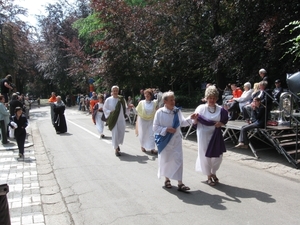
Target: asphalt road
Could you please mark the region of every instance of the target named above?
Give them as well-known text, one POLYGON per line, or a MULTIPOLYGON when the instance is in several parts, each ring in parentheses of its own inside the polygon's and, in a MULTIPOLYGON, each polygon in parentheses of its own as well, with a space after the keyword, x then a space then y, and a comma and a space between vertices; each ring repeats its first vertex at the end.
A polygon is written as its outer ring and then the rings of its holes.
POLYGON ((41 146, 36 154, 45 155, 47 160, 39 164, 40 180, 41 187, 51 187, 42 200, 55 203, 55 207, 49 208, 45 203, 44 210, 46 224, 74 224, 78 225, 111 224, 263 224, 298 224, 300 188, 299 171, 286 163, 282 156, 270 151, 262 152, 261 155, 265 156, 265 160, 255 160, 251 154, 250 150, 232 151, 229 146, 218 174, 221 183, 213 188, 205 183, 206 177, 200 173, 196 173, 194 168, 197 154, 195 137, 191 136, 188 140, 184 140, 184 171, 183 182, 191 188, 189 195, 177 191, 175 181, 172 182, 173 188, 169 190, 163 188, 164 179, 157 179, 157 157, 150 154, 141 152, 138 140, 134 133, 134 127, 128 123, 125 135, 125 142, 121 146, 122 157, 116 157, 110 141, 110 132, 105 130, 106 139, 101 140, 93 123, 90 116, 78 111, 74 108, 66 110, 68 133, 57 135, 50 121, 49 107, 32 108, 30 114, 36 140, 41 140, 41 146))

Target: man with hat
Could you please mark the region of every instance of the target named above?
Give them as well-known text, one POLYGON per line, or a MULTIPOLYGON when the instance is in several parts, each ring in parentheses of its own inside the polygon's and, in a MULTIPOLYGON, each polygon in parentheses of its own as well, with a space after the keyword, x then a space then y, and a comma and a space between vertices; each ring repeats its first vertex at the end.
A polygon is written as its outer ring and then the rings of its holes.
POLYGON ((283 92, 283 88, 281 87, 281 83, 280 79, 277 79, 275 82, 275 87, 272 92, 272 96, 274 99, 275 102, 276 100, 279 105, 280 97, 281 93, 283 92))

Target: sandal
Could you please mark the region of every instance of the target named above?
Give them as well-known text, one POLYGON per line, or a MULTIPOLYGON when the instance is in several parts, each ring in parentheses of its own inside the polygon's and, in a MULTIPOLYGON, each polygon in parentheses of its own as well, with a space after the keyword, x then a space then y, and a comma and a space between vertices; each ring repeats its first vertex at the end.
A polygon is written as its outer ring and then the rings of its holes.
POLYGON ((178 184, 178 189, 176 190, 183 192, 187 192, 191 189, 189 187, 184 185, 185 184, 178 184))
POLYGON ((211 186, 215 186, 215 183, 212 177, 213 176, 209 176, 208 181, 207 179, 207 184, 211 186))
POLYGON ((146 152, 146 149, 142 147, 141 148, 142 152, 146 152))
POLYGON ((219 183, 219 180, 216 175, 212 175, 212 178, 215 183, 219 183))
POLYGON ((172 188, 171 181, 170 180, 166 180, 164 184, 164 187, 169 189, 172 188))
POLYGON ((156 155, 159 153, 157 151, 153 149, 152 151, 151 149, 151 154, 156 155))
POLYGON ((115 155, 117 156, 121 156, 120 151, 119 153, 118 147, 115 151, 115 155))

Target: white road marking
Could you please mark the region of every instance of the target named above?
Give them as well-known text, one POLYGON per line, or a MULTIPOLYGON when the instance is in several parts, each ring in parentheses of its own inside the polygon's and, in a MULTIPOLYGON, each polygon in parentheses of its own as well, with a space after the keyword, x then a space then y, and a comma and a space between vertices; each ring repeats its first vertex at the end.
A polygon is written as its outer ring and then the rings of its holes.
MULTIPOLYGON (((97 138, 99 138, 99 135, 97 135, 89 130, 73 122, 68 119, 66 119, 68 122, 82 129, 92 135, 96 137, 97 138)), ((103 139, 101 140, 107 143, 107 144, 111 144, 112 142, 108 140, 103 139)))

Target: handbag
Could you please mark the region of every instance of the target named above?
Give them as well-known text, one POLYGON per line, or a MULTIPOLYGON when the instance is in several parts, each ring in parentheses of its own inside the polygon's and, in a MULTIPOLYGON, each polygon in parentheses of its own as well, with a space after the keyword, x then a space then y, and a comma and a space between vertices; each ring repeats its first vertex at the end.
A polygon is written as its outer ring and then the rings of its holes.
POLYGON ((267 122, 267 126, 278 126, 278 122, 274 120, 268 120, 267 122))
POLYGON ((101 120, 105 122, 107 121, 107 119, 104 114, 104 112, 101 117, 101 120))

